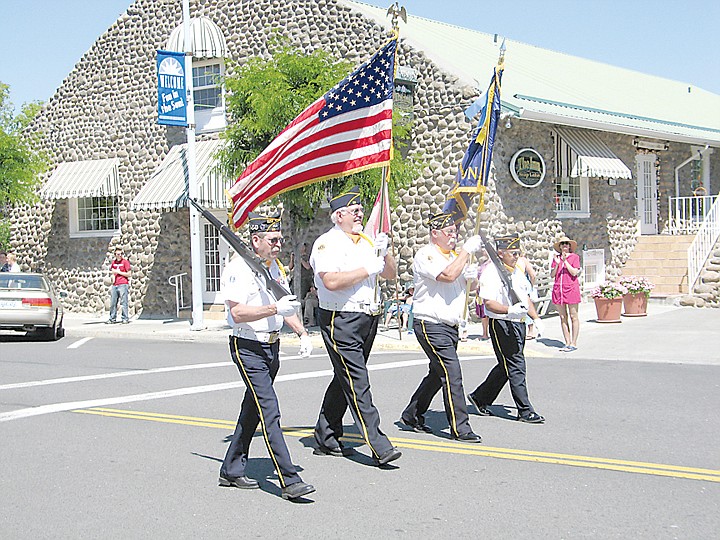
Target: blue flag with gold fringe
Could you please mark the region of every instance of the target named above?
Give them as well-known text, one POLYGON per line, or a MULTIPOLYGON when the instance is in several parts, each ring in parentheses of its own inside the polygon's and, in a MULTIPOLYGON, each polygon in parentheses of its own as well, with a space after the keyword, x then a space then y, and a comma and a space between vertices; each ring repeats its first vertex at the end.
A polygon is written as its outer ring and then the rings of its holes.
POLYGON ((495 69, 488 90, 485 95, 485 103, 481 111, 481 116, 479 122, 472 135, 471 141, 456 175, 455 183, 443 208, 443 212, 452 214, 454 222, 462 221, 467 215, 472 202, 472 197, 481 190, 477 186, 486 186, 488 181, 495 137, 501 111, 500 92, 503 64, 502 59, 495 69))

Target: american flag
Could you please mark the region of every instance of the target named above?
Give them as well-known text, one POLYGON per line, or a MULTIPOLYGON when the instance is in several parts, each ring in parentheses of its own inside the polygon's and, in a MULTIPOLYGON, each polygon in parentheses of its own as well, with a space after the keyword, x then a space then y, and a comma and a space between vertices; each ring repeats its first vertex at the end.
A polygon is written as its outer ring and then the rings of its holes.
POLYGON ((245 170, 230 189, 233 205, 233 222, 238 227, 244 223, 249 213, 261 203, 281 193, 316 182, 347 175, 367 169, 389 164, 391 158, 392 136, 392 114, 394 79, 394 64, 397 41, 395 36, 368 61, 307 108, 282 131, 270 144, 245 170))

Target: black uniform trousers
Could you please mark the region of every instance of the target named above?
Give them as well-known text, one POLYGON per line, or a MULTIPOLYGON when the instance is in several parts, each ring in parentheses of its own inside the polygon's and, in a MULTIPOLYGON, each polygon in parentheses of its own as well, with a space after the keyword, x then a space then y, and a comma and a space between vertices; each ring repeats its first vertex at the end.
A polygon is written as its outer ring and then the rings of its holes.
POLYGON ((378 457, 393 447, 386 435, 380 429, 380 420, 379 413, 372 402, 367 363, 377 331, 379 316, 353 312, 330 311, 320 308, 318 314, 318 320, 322 336, 334 370, 334 376, 325 393, 318 420, 314 432, 316 442, 320 445, 331 448, 340 447, 340 438, 343 434, 342 420, 348 406, 358 431, 370 448, 373 457, 378 457))
POLYGON ((273 382, 279 369, 279 341, 269 344, 230 336, 230 347, 232 360, 237 365, 246 388, 237 425, 220 470, 221 477, 233 478, 244 476, 251 442, 259 424, 272 462, 277 472, 281 487, 285 487, 301 480, 291 459, 280 425, 280 412, 277 396, 273 387, 273 382))
POLYGON ((411 398, 410 402, 402 414, 402 419, 424 423, 424 415, 438 391, 442 390, 444 406, 452 437, 456 437, 472 432, 469 422, 466 402, 463 388, 461 367, 457 352, 459 336, 457 327, 415 319, 413 326, 417 339, 430 361, 428 374, 424 378, 411 398))
POLYGON ((500 319, 490 318, 489 331, 498 364, 491 370, 484 382, 473 391, 472 395, 476 402, 482 405, 492 405, 507 381, 510 383, 510 389, 520 416, 525 417, 534 411, 529 399, 526 383, 526 364, 523 351, 525 342, 526 328, 524 323, 500 319))

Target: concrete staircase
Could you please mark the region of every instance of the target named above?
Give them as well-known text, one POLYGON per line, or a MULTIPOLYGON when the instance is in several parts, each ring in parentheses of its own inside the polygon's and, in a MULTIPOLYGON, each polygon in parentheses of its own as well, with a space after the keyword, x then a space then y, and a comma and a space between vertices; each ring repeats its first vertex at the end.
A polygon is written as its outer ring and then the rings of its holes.
POLYGON ((651 236, 640 236, 633 252, 621 272, 622 275, 629 276, 633 275, 646 277, 656 285, 650 297, 664 297, 688 293, 687 272, 687 250, 695 237, 691 235, 655 235, 651 236))

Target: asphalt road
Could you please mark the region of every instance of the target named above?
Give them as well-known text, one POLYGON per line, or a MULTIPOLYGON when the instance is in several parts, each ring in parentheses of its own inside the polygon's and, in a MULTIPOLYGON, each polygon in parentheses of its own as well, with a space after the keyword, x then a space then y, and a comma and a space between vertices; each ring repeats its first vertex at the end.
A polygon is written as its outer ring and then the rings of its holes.
MULTIPOLYGON (((235 423, 244 388, 224 344, 70 337, 52 344, 5 336, 0 343, 0 466, 0 538, 371 538, 644 538, 715 538, 720 527, 720 365, 600 359, 583 356, 530 358, 529 392, 536 409, 548 419, 544 426, 516 423, 510 393, 506 388, 493 408, 498 417, 471 416, 471 424, 484 440, 481 446, 450 441, 441 399, 438 395, 428 416, 433 435, 401 431, 395 422, 427 368, 420 352, 380 351, 371 358, 373 392, 384 430, 403 451, 403 457, 384 469, 375 468, 346 417, 347 445, 356 445, 356 453, 348 458, 312 456, 312 428, 331 371, 323 350, 305 360, 294 356, 297 347, 288 347, 276 385, 290 452, 304 479, 318 490, 299 504, 281 500, 275 474, 261 438, 254 440, 248 474, 260 480, 262 490, 248 491, 217 487, 218 470, 235 423)), ((495 358, 465 355, 463 365, 466 392, 481 383, 495 358)))

